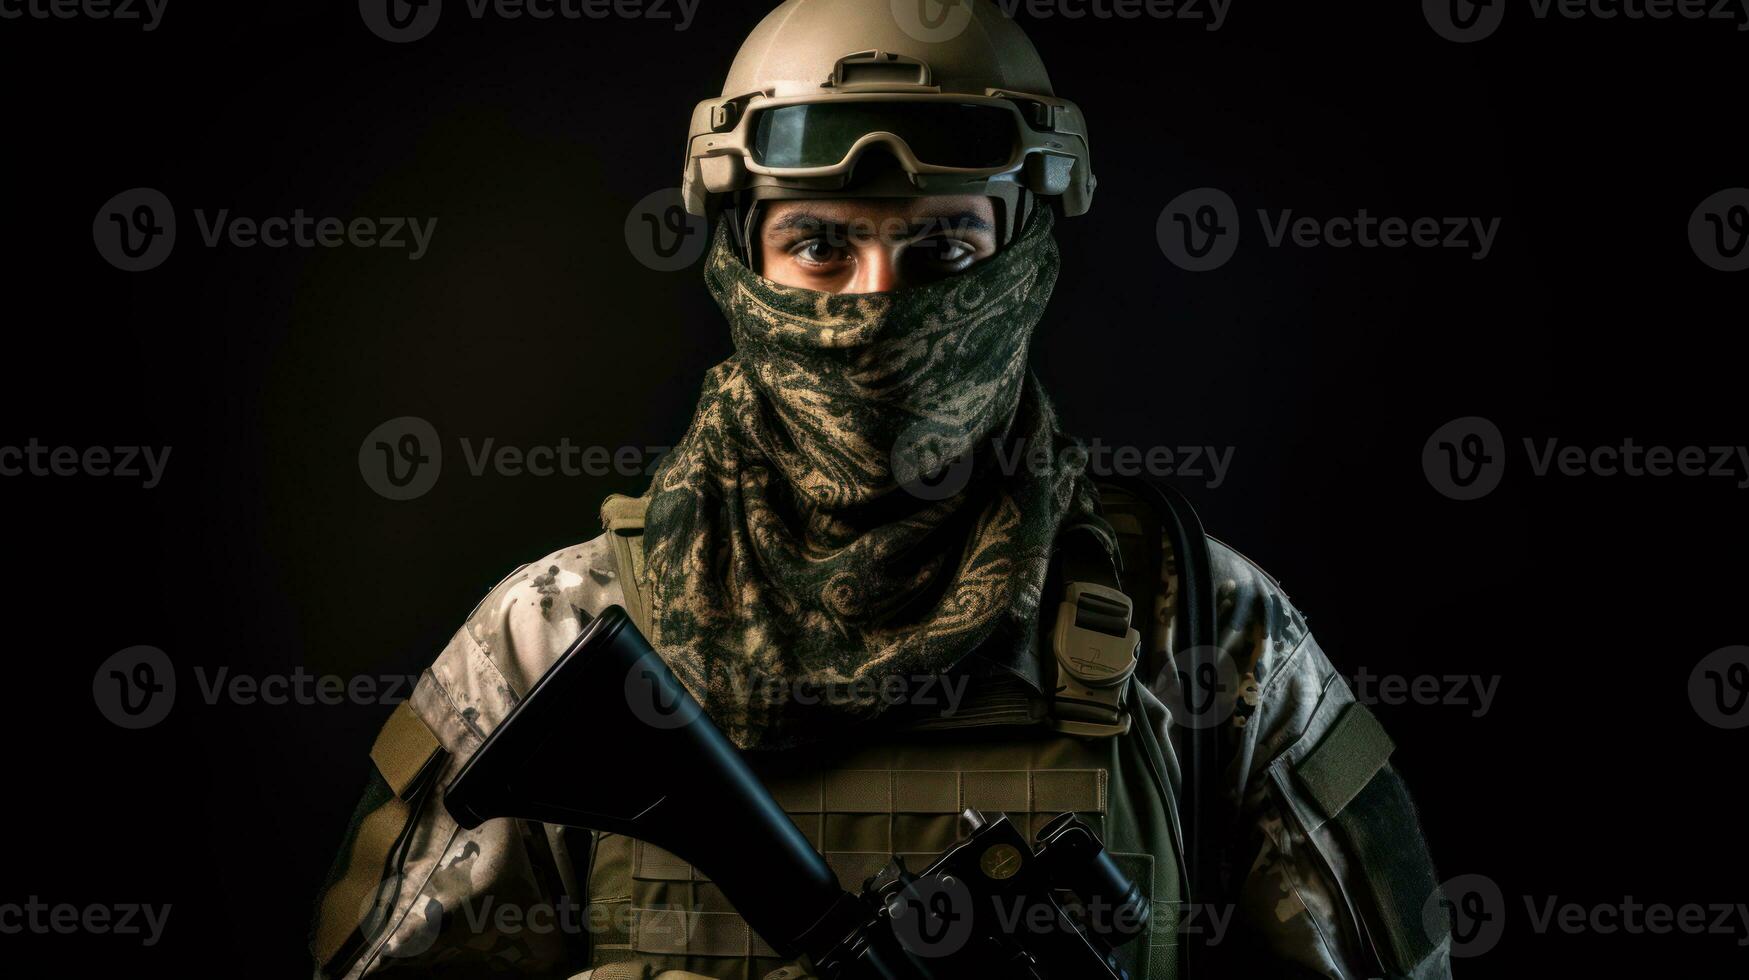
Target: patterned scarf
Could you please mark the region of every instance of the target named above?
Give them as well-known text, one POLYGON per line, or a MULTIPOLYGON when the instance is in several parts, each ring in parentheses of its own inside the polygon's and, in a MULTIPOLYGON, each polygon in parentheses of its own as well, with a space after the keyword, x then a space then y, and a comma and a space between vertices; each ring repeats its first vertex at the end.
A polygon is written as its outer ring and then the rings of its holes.
POLYGON ((1057 431, 1054 412, 1027 366, 1029 344, 1059 270, 1050 211, 1040 207, 1014 244, 956 277, 891 293, 838 295, 780 285, 752 273, 733 253, 725 227, 719 227, 706 268, 707 285, 730 322, 736 353, 707 374, 690 429, 659 467, 647 496, 644 541, 651 641, 723 731, 741 748, 776 748, 822 737, 847 722, 872 718, 982 645, 1029 648, 1053 540, 1065 517, 1102 526, 1080 447, 1057 431))

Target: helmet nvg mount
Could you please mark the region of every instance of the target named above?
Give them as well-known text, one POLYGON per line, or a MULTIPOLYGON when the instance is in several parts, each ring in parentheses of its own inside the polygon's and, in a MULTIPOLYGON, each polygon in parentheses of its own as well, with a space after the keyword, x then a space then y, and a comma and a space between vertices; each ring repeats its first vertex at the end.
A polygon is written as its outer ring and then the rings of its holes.
POLYGON ((1084 118, 1075 103, 1055 97, 1042 61, 1026 35, 989 0, 947 0, 937 21, 926 20, 921 0, 787 0, 764 18, 739 49, 721 96, 699 102, 692 115, 682 193, 688 211, 701 216, 726 206, 738 213, 740 248, 746 257, 756 208, 765 200, 977 194, 995 199, 1001 243, 1016 236, 1035 195, 1058 198, 1066 216, 1086 212, 1094 190, 1084 118), (885 155, 884 165, 859 163, 885 155))

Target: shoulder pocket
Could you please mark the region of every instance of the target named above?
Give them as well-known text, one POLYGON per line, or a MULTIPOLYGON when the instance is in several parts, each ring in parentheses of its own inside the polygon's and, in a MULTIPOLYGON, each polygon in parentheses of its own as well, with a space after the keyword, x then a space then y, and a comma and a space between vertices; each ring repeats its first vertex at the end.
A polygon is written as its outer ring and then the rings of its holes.
POLYGON ((1442 921, 1432 930, 1423 918, 1423 906, 1439 885, 1413 803, 1401 778, 1388 763, 1395 746, 1366 705, 1350 701, 1310 749, 1291 753, 1275 769, 1277 782, 1288 799, 1288 812, 1316 849, 1355 922, 1358 937, 1390 976, 1409 976, 1443 947, 1448 931, 1442 921))
POLYGON ((341 973, 365 946, 373 911, 384 898, 378 893, 386 872, 429 795, 435 776, 447 754, 407 701, 398 706, 375 740, 371 753, 373 768, 370 782, 354 814, 319 903, 311 937, 311 949, 323 974, 331 976, 341 973))

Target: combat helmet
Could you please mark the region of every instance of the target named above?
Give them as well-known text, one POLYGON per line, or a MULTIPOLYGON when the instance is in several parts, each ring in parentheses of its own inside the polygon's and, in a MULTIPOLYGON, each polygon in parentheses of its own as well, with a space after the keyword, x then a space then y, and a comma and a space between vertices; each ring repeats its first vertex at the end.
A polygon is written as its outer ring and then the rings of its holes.
POLYGON ((764 18, 740 47, 720 96, 699 102, 692 116, 681 192, 688 212, 711 217, 726 211, 737 224, 738 246, 745 257, 759 202, 782 199, 980 194, 994 199, 1001 243, 1013 240, 1036 198, 1054 199, 1065 216, 1085 213, 1094 191, 1085 120, 1075 103, 1056 97, 1041 59, 1025 34, 989 0, 787 0, 764 18))

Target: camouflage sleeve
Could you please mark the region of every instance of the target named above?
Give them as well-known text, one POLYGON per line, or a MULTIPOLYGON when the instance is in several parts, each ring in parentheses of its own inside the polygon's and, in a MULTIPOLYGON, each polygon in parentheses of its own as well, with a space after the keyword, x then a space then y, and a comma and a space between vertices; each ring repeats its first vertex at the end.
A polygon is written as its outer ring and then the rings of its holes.
MULTIPOLYGON (((440 742, 445 758, 392 853, 370 908, 362 910, 362 944, 331 972, 346 977, 440 973, 447 977, 570 976, 585 965, 588 928, 581 907, 567 896, 579 895, 570 844, 575 838, 560 828, 525 821, 491 820, 471 832, 458 827, 441 804, 441 793, 486 736, 581 631, 576 608, 592 614, 621 599, 610 548, 599 538, 519 568, 488 594, 416 685, 409 705, 440 742)), ((587 835, 577 847, 579 864, 587 862, 587 835)))
POLYGON ((1388 762, 1390 742, 1336 670, 1278 584, 1252 562, 1219 541, 1210 541, 1222 657, 1232 665, 1236 696, 1225 734, 1231 755, 1227 782, 1240 813, 1230 852, 1243 941, 1266 951, 1271 961, 1340 980, 1382 976, 1449 977, 1449 942, 1441 921, 1424 923, 1423 906, 1437 885, 1412 803, 1388 762))

